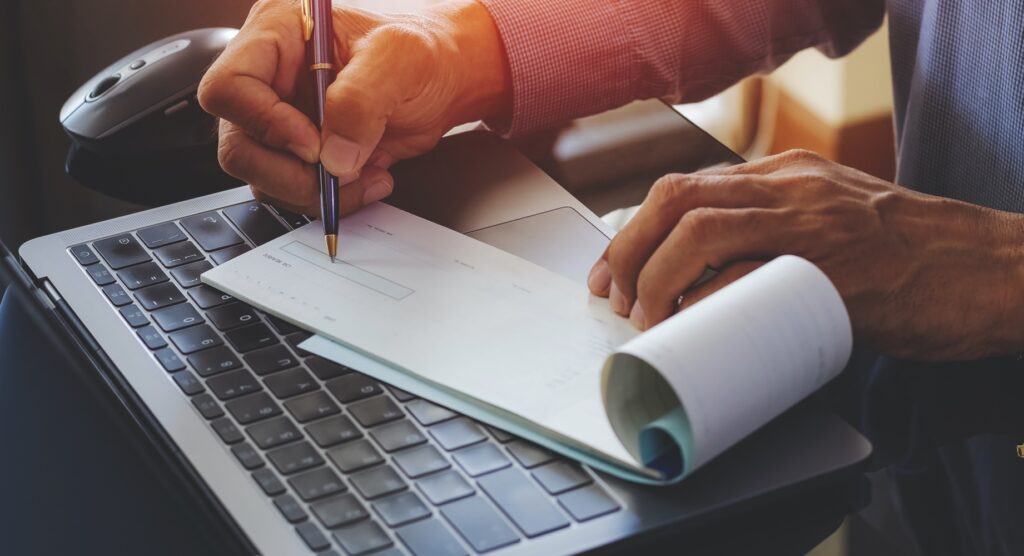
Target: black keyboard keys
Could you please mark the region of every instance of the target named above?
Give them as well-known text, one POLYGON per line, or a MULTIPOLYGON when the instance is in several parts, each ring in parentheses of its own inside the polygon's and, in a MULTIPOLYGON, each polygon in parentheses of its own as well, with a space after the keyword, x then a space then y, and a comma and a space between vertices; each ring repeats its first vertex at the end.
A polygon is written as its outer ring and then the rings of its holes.
POLYGON ((357 440, 333 449, 327 452, 328 456, 343 473, 347 473, 378 464, 384 461, 379 452, 366 440, 357 440))
POLYGON ((419 521, 397 529, 397 534, 415 556, 463 556, 467 554, 458 541, 443 525, 438 519, 432 518, 419 521))
POLYGON ((188 294, 192 299, 200 308, 205 310, 225 304, 234 300, 233 296, 219 291, 207 285, 200 285, 188 290, 188 294))
POLYGON ((190 304, 178 304, 158 310, 152 313, 152 318, 164 332, 172 332, 193 326, 204 322, 203 318, 190 304))
POLYGON ((290 445, 268 452, 267 457, 274 465, 279 472, 286 475, 299 472, 322 464, 324 461, 317 451, 307 442, 302 442, 290 445))
POLYGON ((302 500, 309 501, 327 496, 344 492, 346 488, 341 480, 333 470, 328 467, 318 469, 290 478, 289 483, 302 500))
POLYGON ((169 283, 162 283, 141 289, 134 292, 136 299, 143 308, 149 311, 153 311, 161 308, 179 303, 184 302, 185 298, 175 285, 169 283))
POLYGON ((559 460, 534 470, 532 473, 535 479, 551 494, 560 494, 590 483, 592 479, 577 463, 564 460, 559 460))
POLYGON ((207 377, 241 367, 241 363, 231 350, 226 347, 223 346, 199 352, 189 356, 188 361, 194 370, 202 377, 207 377))
POLYGON ((114 277, 103 264, 96 264, 85 268, 87 272, 97 286, 103 286, 112 284, 116 281, 114 277))
POLYGON ((147 262, 142 264, 134 266, 118 271, 118 277, 125 286, 132 290, 136 290, 148 286, 165 282, 169 280, 167 276, 164 272, 156 263, 151 262, 147 262))
POLYGON ((236 350, 243 353, 278 343, 277 336, 264 324, 258 323, 229 331, 225 335, 228 340, 236 350))
POLYGON ((385 396, 380 396, 352 405, 348 408, 350 413, 365 427, 373 427, 380 424, 398 419, 404 416, 402 409, 397 406, 391 399, 385 396))
POLYGON ((99 260, 92 249, 86 244, 82 244, 71 247, 69 250, 81 266, 86 266, 97 263, 99 260))
POLYGON ((382 392, 381 387, 377 382, 363 374, 357 373, 351 373, 325 383, 327 388, 341 403, 347 403, 376 395, 382 392))
POLYGON ((137 330, 138 336, 149 349, 154 350, 166 347, 167 343, 162 336, 153 326, 149 325, 141 328, 137 330))
POLYGON ((286 398, 318 389, 319 385, 305 369, 299 368, 281 372, 271 375, 264 379, 264 385, 280 399, 286 398))
POLYGON ((325 448, 360 438, 362 434, 349 417, 341 415, 315 422, 305 427, 306 431, 310 436, 320 447, 325 448))
POLYGON ((391 539, 374 521, 370 520, 334 531, 333 536, 349 555, 360 556, 392 545, 391 539))
POLYGON ((198 261, 203 260, 204 256, 192 242, 188 241, 184 241, 157 249, 153 252, 159 261, 167 268, 172 268, 198 261))
POLYGON ((372 504, 374 508, 388 526, 395 527, 429 516, 431 512, 423 501, 414 492, 404 492, 377 501, 372 504))
POLYGON ((149 324, 149 321, 144 312, 136 305, 132 304, 132 305, 121 308, 119 312, 125 320, 131 327, 136 328, 149 324))
POLYGON ((330 542, 313 522, 307 522, 296 525, 296 531, 306 544, 312 551, 318 552, 331 547, 330 542))
POLYGON ((285 346, 280 344, 246 353, 243 357, 245 361, 256 374, 262 376, 294 367, 298 365, 298 361, 285 346))
POLYGON ((118 284, 111 284, 102 288, 102 291, 109 301, 116 307, 121 307, 132 303, 132 299, 124 289, 118 284))
POLYGON ((242 303, 234 303, 209 310, 207 315, 211 322, 220 330, 224 331, 254 323, 259 321, 258 317, 252 308, 242 303))
POLYGON ((262 458, 256 450, 248 443, 243 443, 232 446, 231 450, 242 465, 248 470, 252 470, 263 466, 264 462, 262 458))
POLYGON ((154 352, 155 356, 163 368, 168 372, 176 372, 185 369, 185 365, 177 355, 169 348, 164 348, 154 352))
POLYGON ((226 409, 240 424, 244 425, 264 419, 279 415, 283 412, 278 405, 269 395, 264 392, 258 392, 258 393, 233 400, 225 404, 226 409))
POLYGON ((619 504, 606 493, 597 485, 593 485, 575 490, 562 495, 558 499, 560 504, 578 521, 584 521, 616 511, 620 508, 619 504))
POLYGON ((223 374, 217 375, 207 380, 206 383, 207 387, 221 400, 228 400, 252 393, 256 392, 262 389, 259 383, 251 373, 245 369, 241 369, 223 374))
POLYGON ((318 391, 313 393, 292 399, 286 402, 285 405, 292 414, 295 419, 302 423, 336 414, 340 412, 338 405, 327 395, 322 391, 318 391))
POLYGON ((246 244, 240 244, 211 253, 210 257, 216 264, 221 265, 242 254, 249 251, 250 249, 246 244))
POLYGON ((206 349, 222 345, 223 343, 218 334, 208 325, 204 324, 175 332, 169 334, 170 339, 183 354, 188 355, 206 349))
POLYGON ((434 426, 429 429, 431 434, 444 449, 450 451, 458 449, 483 441, 486 437, 481 429, 475 423, 464 417, 447 421, 434 426))
POLYGON ((569 522, 547 496, 543 494, 537 486, 517 469, 510 468, 484 476, 477 482, 483 490, 518 527, 527 537, 535 537, 554 530, 568 526, 569 522))
POLYGON ((426 437, 410 420, 405 419, 376 428, 369 433, 385 451, 390 453, 423 443, 427 441, 426 437))
POLYGON ((171 274, 180 286, 187 289, 201 284, 200 275, 214 267, 209 261, 204 260, 177 267, 171 270, 171 274))
POLYGON ((405 489, 406 485, 405 481, 389 466, 380 466, 360 473, 350 477, 350 480, 355 488, 367 499, 373 499, 405 489))
POLYGON ((286 491, 284 485, 273 471, 268 468, 263 468, 251 473, 254 479, 268 496, 278 496, 286 491))
POLYGON ((332 529, 367 518, 369 514, 359 501, 351 493, 324 500, 311 505, 312 511, 325 527, 332 529))
POLYGON ((156 249, 160 247, 185 240, 186 236, 174 222, 167 222, 136 231, 140 240, 144 243, 151 249, 156 249))
MULTIPOLYGON (((233 444, 244 440, 243 434, 230 419, 225 417, 211 422, 211 426, 225 444, 233 444)), ((272 474, 274 472, 267 471, 272 474)))
POLYGON ((287 416, 259 422, 248 427, 246 431, 258 447, 265 450, 300 439, 303 436, 287 416))
POLYGON ((511 466, 511 461, 496 445, 489 443, 484 443, 457 452, 452 456, 471 477, 475 477, 511 466))
POLYGON ((191 396, 204 392, 205 388, 201 382, 190 372, 186 371, 182 371, 180 372, 176 372, 171 375, 174 380, 185 394, 191 396))
POLYGON ((214 419, 223 416, 224 414, 220 407, 213 397, 208 394, 201 394, 191 399, 193 404, 206 419, 214 419))
POLYGON ((444 516, 473 548, 477 552, 487 552, 517 542, 520 538, 515 532, 485 500, 477 495, 447 505, 441 508, 441 512, 444 516))
POLYGON ((471 495, 475 492, 472 486, 457 472, 452 469, 444 472, 426 477, 417 481, 417 485, 430 502, 436 505, 441 505, 451 501, 471 495))
POLYGON ((131 234, 123 234, 118 236, 97 241, 93 243, 94 248, 114 271, 151 260, 150 256, 131 234))
POLYGON ((351 372, 349 368, 318 356, 314 356, 305 360, 306 366, 319 378, 325 381, 342 376, 351 372))
POLYGON ((438 471, 449 468, 450 464, 446 458, 432 445, 428 445, 399 453, 393 456, 394 461, 398 466, 408 477, 413 479, 438 471))
POLYGON ((242 243, 242 239, 222 218, 216 211, 208 212, 184 218, 180 222, 185 229, 205 251, 213 251, 242 243))
POLYGON ((284 234, 288 231, 270 212, 257 201, 251 201, 223 209, 225 216, 257 246, 262 245, 284 234))
POLYGON ((274 504, 290 523, 297 523, 306 519, 307 515, 298 502, 291 495, 285 494, 274 499, 274 504))

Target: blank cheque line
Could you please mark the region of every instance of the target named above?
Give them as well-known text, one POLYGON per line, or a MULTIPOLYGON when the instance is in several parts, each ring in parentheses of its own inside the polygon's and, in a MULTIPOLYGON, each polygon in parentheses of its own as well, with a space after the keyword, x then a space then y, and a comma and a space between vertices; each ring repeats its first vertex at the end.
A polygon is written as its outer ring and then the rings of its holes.
POLYGON ((399 301, 414 293, 414 290, 340 259, 332 265, 325 254, 299 241, 293 241, 280 249, 335 275, 399 301))

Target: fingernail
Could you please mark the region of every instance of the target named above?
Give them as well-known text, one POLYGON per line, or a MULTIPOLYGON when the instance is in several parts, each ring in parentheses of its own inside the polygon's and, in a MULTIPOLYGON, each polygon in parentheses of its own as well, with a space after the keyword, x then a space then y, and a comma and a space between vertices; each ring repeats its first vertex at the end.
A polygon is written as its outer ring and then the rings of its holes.
POLYGON ((392 190, 391 184, 384 180, 376 181, 364 191, 363 202, 364 206, 382 200, 391 194, 392 190))
POLYGON ((610 289, 609 299, 611 307, 614 312, 622 316, 626 316, 629 311, 626 300, 616 284, 612 282, 610 289))
POLYGON ((644 330, 646 326, 645 314, 639 302, 634 304, 634 305, 630 313, 630 321, 637 329, 644 330))
POLYGON ((318 153, 316 149, 296 143, 288 143, 287 149, 305 162, 311 164, 315 164, 318 160, 318 153))
POLYGON ((320 159, 330 172, 342 180, 356 172, 360 151, 359 145, 335 135, 331 135, 324 143, 320 155, 320 159))
POLYGON ((611 278, 608 264, 605 260, 601 259, 594 266, 590 272, 588 279, 588 285, 591 291, 597 294, 603 294, 609 290, 611 278))

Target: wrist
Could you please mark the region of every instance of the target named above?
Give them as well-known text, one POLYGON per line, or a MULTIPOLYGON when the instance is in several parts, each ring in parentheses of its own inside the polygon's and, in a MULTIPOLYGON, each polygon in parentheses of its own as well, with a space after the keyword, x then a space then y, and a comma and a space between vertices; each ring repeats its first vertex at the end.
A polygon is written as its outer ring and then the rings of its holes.
POLYGON ((993 269, 1003 269, 1003 299, 999 322, 992 332, 999 353, 1010 355, 1024 353, 1024 215, 1013 213, 999 212, 994 227, 1000 237, 996 244, 993 269))

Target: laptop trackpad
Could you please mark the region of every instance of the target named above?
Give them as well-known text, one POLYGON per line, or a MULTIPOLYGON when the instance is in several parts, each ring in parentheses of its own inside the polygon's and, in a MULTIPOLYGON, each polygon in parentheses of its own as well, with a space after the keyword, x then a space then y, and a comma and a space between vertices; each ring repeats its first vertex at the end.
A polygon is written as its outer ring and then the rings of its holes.
POLYGON ((523 258, 584 285, 589 271, 608 243, 610 239, 569 206, 560 208, 470 232, 466 235, 523 258))

